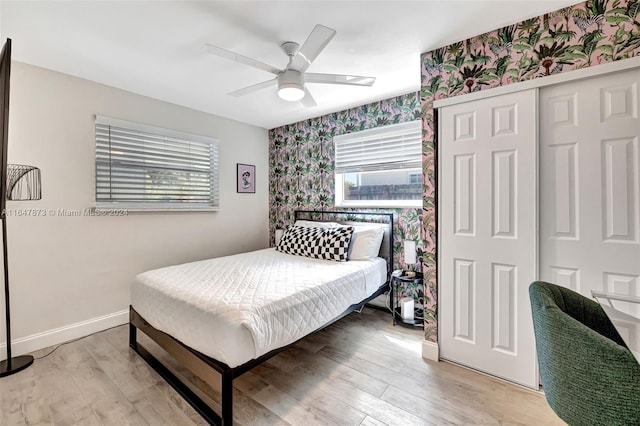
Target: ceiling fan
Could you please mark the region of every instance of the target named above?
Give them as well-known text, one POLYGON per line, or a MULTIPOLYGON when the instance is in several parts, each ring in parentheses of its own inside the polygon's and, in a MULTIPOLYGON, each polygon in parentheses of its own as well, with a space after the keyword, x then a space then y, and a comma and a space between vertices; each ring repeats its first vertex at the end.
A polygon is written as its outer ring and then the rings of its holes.
POLYGON ((263 70, 276 75, 275 78, 228 93, 235 97, 245 95, 277 84, 279 97, 288 101, 296 101, 301 100, 305 106, 317 106, 316 102, 305 86, 306 83, 336 84, 358 86, 371 86, 375 81, 375 77, 336 74, 306 73, 306 70, 336 34, 336 30, 317 24, 301 47, 297 42, 288 41, 281 44, 281 48, 289 58, 287 66, 282 70, 254 59, 239 54, 210 44, 205 44, 208 53, 228 59, 263 70))

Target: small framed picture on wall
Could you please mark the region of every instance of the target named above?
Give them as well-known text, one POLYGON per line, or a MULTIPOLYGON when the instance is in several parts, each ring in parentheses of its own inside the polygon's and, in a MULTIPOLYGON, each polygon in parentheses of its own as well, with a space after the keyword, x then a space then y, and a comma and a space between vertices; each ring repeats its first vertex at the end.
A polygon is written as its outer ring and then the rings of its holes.
POLYGON ((255 193, 255 165, 250 165, 237 163, 237 193, 255 193))

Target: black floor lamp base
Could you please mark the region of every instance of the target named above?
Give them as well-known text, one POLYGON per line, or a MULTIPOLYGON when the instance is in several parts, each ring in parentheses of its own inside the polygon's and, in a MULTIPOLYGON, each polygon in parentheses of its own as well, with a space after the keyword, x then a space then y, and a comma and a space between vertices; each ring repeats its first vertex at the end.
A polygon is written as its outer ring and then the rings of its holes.
POLYGON ((11 367, 12 368, 8 369, 8 360, 0 361, 0 377, 8 376, 19 372, 25 369, 31 365, 34 360, 33 356, 29 355, 22 355, 24 356, 13 357, 11 360, 11 367))

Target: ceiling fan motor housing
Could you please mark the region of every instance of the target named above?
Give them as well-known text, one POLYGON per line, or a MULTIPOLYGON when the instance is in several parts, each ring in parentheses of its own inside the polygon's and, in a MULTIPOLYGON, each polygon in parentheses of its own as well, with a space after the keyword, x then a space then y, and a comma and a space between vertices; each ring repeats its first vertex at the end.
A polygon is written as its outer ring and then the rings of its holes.
POLYGON ((280 97, 286 100, 295 101, 302 99, 304 96, 304 85, 303 74, 300 72, 292 69, 288 69, 278 74, 278 93, 280 97))

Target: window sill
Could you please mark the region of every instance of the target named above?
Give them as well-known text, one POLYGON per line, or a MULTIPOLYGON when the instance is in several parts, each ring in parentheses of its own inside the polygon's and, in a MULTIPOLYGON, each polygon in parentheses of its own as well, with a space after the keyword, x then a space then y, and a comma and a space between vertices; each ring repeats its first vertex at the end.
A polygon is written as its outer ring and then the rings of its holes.
POLYGON ((422 200, 416 200, 400 202, 386 202, 382 200, 378 200, 373 202, 362 202, 364 201, 356 202, 347 202, 335 203, 335 207, 346 208, 387 208, 391 209, 396 208, 422 208, 423 204, 422 200))

